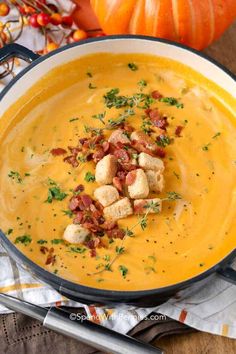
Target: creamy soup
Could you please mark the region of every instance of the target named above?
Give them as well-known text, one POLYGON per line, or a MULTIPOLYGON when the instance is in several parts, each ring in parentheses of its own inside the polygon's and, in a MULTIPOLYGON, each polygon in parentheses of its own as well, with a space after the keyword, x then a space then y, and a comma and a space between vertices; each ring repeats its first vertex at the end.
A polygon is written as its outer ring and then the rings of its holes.
POLYGON ((92 287, 117 290, 140 290, 166 286, 186 280, 210 268, 233 250, 236 242, 236 139, 235 100, 224 91, 186 66, 171 60, 143 55, 122 55, 98 54, 83 58, 53 70, 32 88, 0 118, 0 190, 0 227, 10 239, 26 256, 45 269, 65 279, 92 287), (163 199, 161 212, 144 215, 132 215, 118 220, 119 229, 132 230, 131 234, 126 234, 123 239, 102 235, 102 246, 92 253, 87 243, 71 244, 63 239, 64 230, 73 220, 74 216, 68 205, 72 196, 85 193, 92 197, 98 185, 94 178, 96 164, 77 155, 78 167, 63 160, 71 154, 67 146, 77 147, 78 140, 86 138, 92 129, 94 134, 102 132, 93 129, 101 129, 107 139, 113 130, 103 128, 121 118, 134 129, 154 136, 165 166, 164 176, 165 186, 161 193, 153 193, 152 197, 163 199), (156 109, 167 123, 163 132, 164 138, 156 139, 161 133, 150 118, 147 109, 156 109), (104 98, 113 89, 118 89, 114 95, 116 99, 109 108, 104 98), (132 107, 124 104, 120 107, 116 97, 129 97, 132 107), (84 191, 74 189, 79 185, 83 185, 84 191))

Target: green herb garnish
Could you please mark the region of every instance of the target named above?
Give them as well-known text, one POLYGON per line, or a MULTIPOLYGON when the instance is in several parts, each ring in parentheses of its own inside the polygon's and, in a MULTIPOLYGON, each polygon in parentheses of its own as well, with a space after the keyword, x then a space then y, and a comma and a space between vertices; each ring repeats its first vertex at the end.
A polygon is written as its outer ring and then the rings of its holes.
POLYGON ((84 178, 85 181, 88 182, 95 182, 95 175, 90 172, 87 172, 84 178))
POLYGON ((36 242, 41 245, 42 245, 48 242, 46 241, 48 240, 41 239, 36 242))
POLYGON ((104 119, 106 114, 106 110, 105 112, 97 114, 92 116, 92 118, 100 120, 102 124, 103 123, 105 126, 105 122, 104 119))
POLYGON ((117 254, 121 254, 124 253, 125 249, 126 248, 122 247, 116 246, 116 252, 117 254))
POLYGON ((158 100, 161 102, 162 102, 166 103, 171 106, 176 106, 179 110, 179 108, 183 109, 184 107, 183 103, 179 102, 176 98, 172 97, 163 97, 158 100))
POLYGON ((53 187, 50 187, 48 190, 48 197, 46 201, 44 202, 51 203, 52 203, 53 200, 56 200, 61 201, 67 197, 67 194, 61 191, 60 187, 58 186, 56 182, 49 178, 48 179, 48 184, 53 187))
POLYGON ((26 235, 19 236, 16 238, 14 243, 16 244, 20 243, 25 245, 25 246, 31 243, 32 241, 32 240, 31 236, 26 234, 26 235))
POLYGON ((88 88, 91 89, 96 89, 98 87, 95 86, 91 83, 90 82, 88 88))
POLYGON ((70 247, 70 251, 73 252, 81 254, 85 252, 86 250, 86 248, 80 247, 70 247))
POLYGON ((10 171, 10 174, 9 172, 8 177, 12 178, 14 180, 18 183, 21 184, 22 182, 22 178, 19 172, 15 171, 10 171))
POLYGON ((123 278, 126 278, 126 276, 128 272, 128 268, 126 266, 122 265, 120 265, 119 268, 119 270, 123 278))
POLYGON ((128 68, 132 70, 133 71, 137 71, 138 70, 138 66, 134 63, 128 63, 128 68))
POLYGON ((57 244, 63 244, 64 242, 64 240, 62 239, 53 239, 52 238, 51 243, 56 245, 57 244))

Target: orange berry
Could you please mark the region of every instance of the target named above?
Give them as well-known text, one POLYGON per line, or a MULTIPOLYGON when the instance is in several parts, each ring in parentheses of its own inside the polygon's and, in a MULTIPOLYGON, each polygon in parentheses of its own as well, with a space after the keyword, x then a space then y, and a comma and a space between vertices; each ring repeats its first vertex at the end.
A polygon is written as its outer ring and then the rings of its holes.
POLYGON ((52 51, 57 49, 58 48, 58 44, 54 42, 50 42, 52 43, 48 43, 46 47, 46 52, 48 53, 52 51))
POLYGON ((53 13, 50 18, 50 22, 54 25, 57 26, 61 24, 62 22, 62 16, 58 13, 53 13))
POLYGON ((6 16, 8 15, 10 11, 10 7, 5 3, 1 2, 0 5, 0 16, 6 16))
POLYGON ((77 29, 79 30, 75 30, 72 35, 73 40, 75 41, 79 41, 87 38, 88 37, 87 32, 81 29, 77 29))

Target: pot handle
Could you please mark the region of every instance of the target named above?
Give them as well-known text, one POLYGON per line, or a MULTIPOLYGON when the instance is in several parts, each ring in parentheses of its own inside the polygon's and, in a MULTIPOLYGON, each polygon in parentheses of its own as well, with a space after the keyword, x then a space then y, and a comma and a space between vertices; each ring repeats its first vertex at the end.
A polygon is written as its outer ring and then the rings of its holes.
POLYGON ((0 64, 1 64, 6 61, 15 57, 16 57, 30 63, 40 57, 40 56, 27 48, 18 44, 12 43, 14 44, 9 44, 5 46, 0 49, 0 64))
POLYGON ((218 275, 225 280, 236 285, 236 270, 235 270, 230 266, 226 266, 226 267, 219 270, 217 272, 218 275))

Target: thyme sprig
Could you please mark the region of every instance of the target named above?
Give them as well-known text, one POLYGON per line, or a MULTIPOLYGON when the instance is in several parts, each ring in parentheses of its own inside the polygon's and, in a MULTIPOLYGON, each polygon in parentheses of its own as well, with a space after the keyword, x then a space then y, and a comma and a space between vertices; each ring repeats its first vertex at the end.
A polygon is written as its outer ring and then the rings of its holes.
MULTIPOLYGON (((112 271, 112 266, 116 261, 119 257, 121 255, 125 252, 125 249, 124 244, 128 236, 129 237, 133 237, 134 235, 134 229, 136 229, 139 225, 141 229, 143 232, 146 228, 148 224, 148 217, 149 213, 154 211, 159 213, 160 209, 160 204, 152 201, 150 203, 146 204, 145 208, 147 209, 144 215, 138 217, 138 221, 130 228, 126 228, 124 237, 121 242, 120 246, 116 246, 116 254, 110 262, 106 264, 103 268, 96 272, 92 273, 88 273, 88 275, 95 275, 100 274, 107 270, 112 271)), ((160 201, 168 201, 172 202, 183 198, 181 196, 178 192, 170 191, 172 192, 167 192, 167 196, 160 201)), ((126 275, 128 271, 129 270, 127 270, 126 275)))

